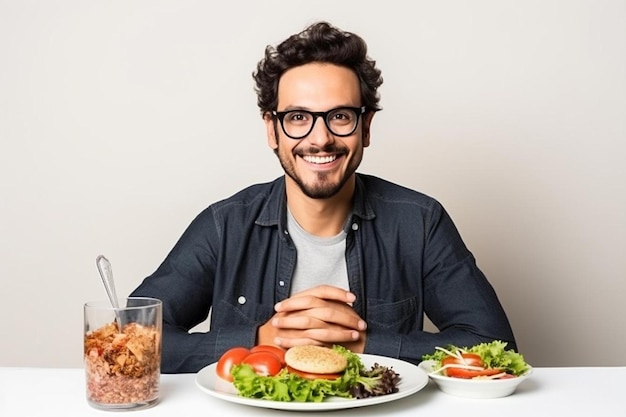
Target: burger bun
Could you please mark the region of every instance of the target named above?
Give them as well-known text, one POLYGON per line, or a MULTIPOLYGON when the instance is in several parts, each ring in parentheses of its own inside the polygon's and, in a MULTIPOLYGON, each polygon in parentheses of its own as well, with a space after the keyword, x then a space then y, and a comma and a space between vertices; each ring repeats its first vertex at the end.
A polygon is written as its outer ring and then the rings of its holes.
POLYGON ((308 373, 321 374, 335 374, 343 372, 347 366, 347 360, 345 356, 334 350, 326 347, 311 345, 290 347, 285 354, 285 363, 290 367, 296 370, 308 373))

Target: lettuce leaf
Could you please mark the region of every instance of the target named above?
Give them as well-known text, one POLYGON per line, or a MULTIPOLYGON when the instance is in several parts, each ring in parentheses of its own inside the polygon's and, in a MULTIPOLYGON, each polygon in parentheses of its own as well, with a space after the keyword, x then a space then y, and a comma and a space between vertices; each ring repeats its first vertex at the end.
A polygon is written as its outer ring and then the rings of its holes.
MULTIPOLYGON (((485 367, 490 368, 497 368, 501 369, 507 373, 518 376, 523 374, 529 369, 529 365, 525 361, 523 356, 511 349, 509 350, 506 349, 507 343, 497 340, 487 343, 483 343, 475 345, 471 347, 459 347, 452 345, 446 346, 446 349, 455 354, 460 351, 478 354, 481 358, 485 367)), ((425 355, 421 358, 424 360, 433 360, 439 363, 437 367, 441 367, 441 363, 444 358, 448 356, 446 353, 437 349, 434 353, 425 355)))
POLYGON ((369 391, 369 395, 381 395, 389 390, 385 391, 373 389, 381 378, 379 370, 374 376, 369 376, 359 356, 341 346, 337 345, 332 348, 345 356, 347 360, 347 366, 342 376, 334 380, 308 380, 291 373, 284 369, 274 376, 261 376, 256 374, 250 365, 242 364, 234 366, 232 370, 233 383, 240 395, 244 397, 278 401, 320 402, 329 396, 334 396, 348 398, 361 397, 361 395, 356 396, 351 393, 351 388, 360 387, 369 391))

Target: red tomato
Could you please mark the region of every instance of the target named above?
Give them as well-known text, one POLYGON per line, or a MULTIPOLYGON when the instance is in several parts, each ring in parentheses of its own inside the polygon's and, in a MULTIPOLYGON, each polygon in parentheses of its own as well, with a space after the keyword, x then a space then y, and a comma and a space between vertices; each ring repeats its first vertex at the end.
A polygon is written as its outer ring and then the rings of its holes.
POLYGON ((464 364, 474 366, 478 366, 483 367, 483 363, 481 358, 478 354, 468 353, 462 353, 461 355, 464 361, 461 361, 460 359, 450 356, 448 356, 442 361, 442 365, 453 364, 464 364))
POLYGON ((250 350, 251 353, 256 352, 262 351, 274 353, 279 359, 283 367, 285 364, 284 358, 286 350, 278 346, 274 345, 259 345, 252 347, 250 350))
POLYGON ((259 351, 248 354, 241 362, 252 366, 258 375, 267 376, 273 376, 280 372, 283 367, 280 358, 273 353, 268 351, 259 351))
POLYGON ((478 354, 470 353, 461 353, 463 360, 450 356, 449 356, 442 360, 442 364, 443 366, 451 364, 460 364, 474 366, 483 368, 482 370, 477 370, 458 368, 448 368, 444 370, 446 376, 467 379, 471 379, 480 376, 490 376, 502 373, 502 370, 495 368, 486 368, 485 369, 481 358, 478 354))
POLYGON ((225 352, 220 358, 216 366, 216 372, 219 377, 228 381, 233 381, 233 376, 232 378, 231 371, 232 367, 241 363, 245 357, 250 354, 250 350, 244 347, 233 347, 225 352))
POLYGON ((453 377, 457 378, 470 379, 481 376, 489 376, 498 374, 503 372, 502 370, 494 368, 485 368, 481 371, 458 368, 448 368, 444 371, 446 374, 446 376, 453 377))
POLYGON ((335 379, 339 378, 343 375, 339 373, 329 374, 322 374, 310 373, 302 371, 297 370, 288 366, 287 367, 288 372, 298 375, 302 378, 311 380, 318 379, 335 379))

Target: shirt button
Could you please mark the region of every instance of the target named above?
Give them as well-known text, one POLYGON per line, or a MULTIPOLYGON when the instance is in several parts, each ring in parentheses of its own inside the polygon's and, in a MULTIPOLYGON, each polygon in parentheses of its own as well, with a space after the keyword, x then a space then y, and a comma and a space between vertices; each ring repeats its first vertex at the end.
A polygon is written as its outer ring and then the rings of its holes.
POLYGON ((353 231, 357 231, 359 227, 357 223, 353 223, 351 227, 353 231))
POLYGON ((246 303, 246 299, 245 296, 241 295, 243 296, 239 296, 238 300, 237 300, 239 304, 243 305, 244 304, 246 303))
POLYGON ((289 233, 288 230, 285 229, 283 233, 286 235, 290 234, 289 233))
POLYGON ((279 286, 284 287, 285 283, 283 280, 280 280, 279 282, 279 286))

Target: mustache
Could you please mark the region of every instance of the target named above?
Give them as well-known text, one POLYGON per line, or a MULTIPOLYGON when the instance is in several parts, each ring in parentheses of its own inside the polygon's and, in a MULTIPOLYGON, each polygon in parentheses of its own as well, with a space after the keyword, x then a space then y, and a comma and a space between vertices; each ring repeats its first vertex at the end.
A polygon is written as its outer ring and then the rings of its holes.
POLYGON ((298 156, 313 155, 322 153, 333 154, 348 154, 349 152, 347 148, 343 147, 336 146, 335 144, 331 144, 322 148, 314 147, 300 148, 296 147, 294 150, 294 154, 298 156))

